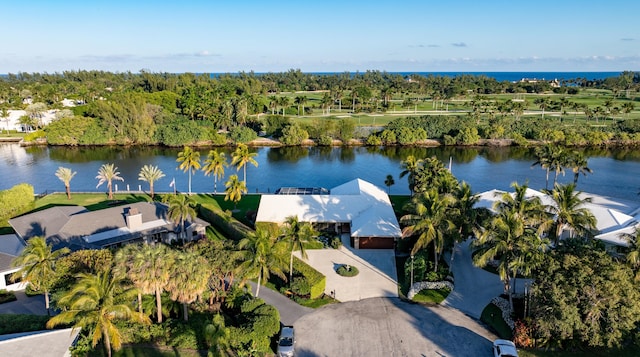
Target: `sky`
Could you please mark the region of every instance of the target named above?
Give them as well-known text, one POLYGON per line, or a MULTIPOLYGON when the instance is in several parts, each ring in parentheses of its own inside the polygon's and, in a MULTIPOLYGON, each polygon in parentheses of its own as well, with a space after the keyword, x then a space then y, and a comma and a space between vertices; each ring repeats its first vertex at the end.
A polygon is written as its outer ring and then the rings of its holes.
POLYGON ((640 70, 640 26, 636 17, 640 12, 640 0, 544 0, 526 1, 462 0, 438 1, 282 0, 172 0, 90 0, 32 0, 26 1, 2 0, 0 26, 0 73, 35 72, 51 73, 72 70, 179 72, 235 73, 240 71, 279 72, 296 69, 306 72, 382 71, 449 72, 550 71, 579 72, 640 70))

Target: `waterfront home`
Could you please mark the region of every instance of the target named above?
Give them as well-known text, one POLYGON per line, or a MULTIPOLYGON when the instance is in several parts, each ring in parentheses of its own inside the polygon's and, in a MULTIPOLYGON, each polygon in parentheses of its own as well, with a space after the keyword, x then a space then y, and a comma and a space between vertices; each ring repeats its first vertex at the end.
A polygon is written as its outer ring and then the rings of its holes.
POLYGON ((18 256, 19 256, 25 247, 25 243, 13 234, 8 234, 6 235, 0 235, 0 290, 7 290, 11 291, 20 290, 25 288, 24 284, 19 281, 12 281, 11 278, 13 273, 18 271, 21 268, 15 268, 11 266, 12 261, 18 256))
POLYGON ((198 218, 185 222, 185 232, 180 232, 180 224, 169 219, 167 206, 160 203, 137 202, 95 211, 88 211, 85 207, 75 206, 58 206, 35 212, 14 218, 8 221, 18 236, 25 241, 34 236, 44 236, 49 244, 53 245, 53 250, 68 247, 73 250, 111 247, 133 242, 163 242, 169 244, 173 241, 183 239, 187 241, 198 239, 205 236, 205 230, 209 223, 198 218))
POLYGON ((349 234, 351 245, 357 249, 369 248, 386 249, 393 248, 397 239, 401 237, 401 231, 391 203, 387 194, 384 190, 362 179, 355 179, 329 190, 317 188, 285 188, 278 190, 276 194, 262 195, 257 213, 256 222, 271 222, 281 224, 285 222, 288 216, 296 216, 300 222, 311 222, 316 230, 338 234, 349 234))
MULTIPOLYGON (((640 226, 640 203, 632 201, 620 199, 614 199, 607 197, 584 192, 579 194, 581 198, 590 198, 592 202, 586 202, 583 207, 587 208, 596 218, 596 230, 594 238, 603 242, 608 250, 616 250, 620 247, 628 247, 628 242, 621 235, 625 233, 633 233, 636 228, 640 226)), ((504 191, 496 190, 491 190, 478 194, 479 199, 475 207, 481 207, 492 209, 495 202, 499 200, 504 191)), ((551 197, 542 192, 528 188, 526 192, 526 198, 539 197, 545 206, 553 205, 554 203, 551 197)), ((562 234, 563 238, 568 237, 570 233, 569 229, 565 229, 562 234)))

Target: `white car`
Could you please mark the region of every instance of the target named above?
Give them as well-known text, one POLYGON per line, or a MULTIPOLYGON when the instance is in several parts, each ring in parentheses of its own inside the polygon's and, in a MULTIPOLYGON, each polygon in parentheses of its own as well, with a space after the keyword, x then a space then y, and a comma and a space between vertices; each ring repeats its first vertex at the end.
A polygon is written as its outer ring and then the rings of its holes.
POLYGON ((294 349, 295 339, 294 328, 290 326, 283 326, 281 330, 280 335, 278 340, 277 355, 279 357, 294 357, 294 349))
POLYGON ((515 344, 511 341, 502 339, 498 339, 493 342, 493 352, 495 357, 518 357, 518 355, 515 344))

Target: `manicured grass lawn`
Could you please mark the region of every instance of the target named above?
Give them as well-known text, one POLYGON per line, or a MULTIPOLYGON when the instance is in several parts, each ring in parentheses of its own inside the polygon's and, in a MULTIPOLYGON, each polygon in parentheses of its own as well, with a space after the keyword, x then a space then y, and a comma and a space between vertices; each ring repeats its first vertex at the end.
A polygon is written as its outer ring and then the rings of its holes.
MULTIPOLYGON (((173 357, 177 356, 186 357, 192 357, 207 356, 206 351, 202 352, 191 350, 174 349, 170 350, 162 349, 158 347, 133 345, 129 346, 124 346, 118 351, 112 351, 112 357, 173 357)), ((106 356, 106 352, 102 346, 97 346, 95 350, 91 352, 90 356, 97 356, 102 357, 106 356)))
POLYGON ((50 194, 35 200, 35 210, 40 210, 52 207, 52 206, 71 205, 83 206, 84 207, 91 211, 103 209, 123 204, 138 202, 147 202, 151 200, 149 195, 143 194, 114 194, 114 199, 110 201, 105 193, 72 193, 71 200, 68 200, 65 194, 61 193, 57 193, 55 194, 50 194))
POLYGON ((318 299, 310 300, 304 300, 299 302, 300 305, 311 308, 318 308, 322 306, 330 304, 337 303, 338 301, 330 297, 331 296, 324 296, 318 299))
POLYGON ((500 338, 508 339, 512 339, 513 336, 510 328, 505 322, 502 317, 502 311, 498 307, 491 303, 489 303, 481 313, 481 321, 485 323, 495 330, 497 334, 500 338))
POLYGON ((450 291, 449 289, 428 290, 424 289, 414 296, 413 301, 421 303, 430 303, 439 304, 449 295, 450 291))

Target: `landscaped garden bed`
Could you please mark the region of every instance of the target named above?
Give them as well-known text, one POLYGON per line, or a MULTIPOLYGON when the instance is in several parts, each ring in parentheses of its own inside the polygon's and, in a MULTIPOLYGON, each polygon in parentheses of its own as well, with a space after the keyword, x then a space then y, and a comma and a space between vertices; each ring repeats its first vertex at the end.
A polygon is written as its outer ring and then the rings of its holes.
POLYGON ((346 277, 353 277, 359 274, 359 270, 354 266, 346 264, 340 264, 336 269, 336 273, 341 276, 346 277))

